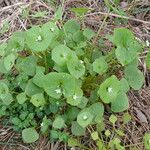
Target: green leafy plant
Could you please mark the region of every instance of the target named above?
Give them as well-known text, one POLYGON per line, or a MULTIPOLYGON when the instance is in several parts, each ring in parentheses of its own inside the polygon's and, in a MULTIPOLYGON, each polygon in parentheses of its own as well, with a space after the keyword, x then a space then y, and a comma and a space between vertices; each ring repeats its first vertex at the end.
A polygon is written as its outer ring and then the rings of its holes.
MULTIPOLYGON (((123 28, 114 29, 114 35, 107 37, 114 45, 112 52, 101 52, 98 45, 91 43, 95 35, 96 35, 94 31, 88 28, 81 28, 80 24, 75 20, 70 20, 58 27, 57 26, 57 20, 61 20, 61 14, 62 10, 60 7, 55 15, 55 19, 42 25, 34 26, 27 30, 28 31, 14 33, 6 43, 0 43, 0 73, 1 77, 0 84, 0 116, 5 116, 13 126, 14 130, 18 131, 22 131, 22 137, 24 142, 29 143, 35 142, 39 138, 39 134, 50 135, 50 140, 54 141, 59 139, 60 141, 67 142, 69 146, 78 146, 87 149, 74 137, 83 136, 90 125, 96 125, 97 129, 98 130, 91 133, 91 138, 96 142, 99 149, 103 144, 105 148, 106 146, 99 137, 99 133, 102 129, 103 117, 105 110, 111 113, 122 112, 128 109, 129 105, 127 93, 131 88, 137 90, 142 87, 144 80, 143 74, 138 68, 138 54, 141 52, 142 48, 141 44, 136 40, 133 34, 129 29, 123 28), (118 76, 118 69, 123 72, 122 76, 118 76), (107 110, 105 109, 107 105, 107 110)), ((116 136, 110 143, 109 147, 115 147, 119 150, 122 149, 121 142, 116 136)), ((115 129, 116 116, 112 115, 109 119, 115 129)), ((79 13, 84 13, 88 10, 80 9, 72 9, 79 13)), ((112 133, 107 129, 104 136, 108 138, 112 133)), ((126 115, 124 119, 125 124, 130 121, 130 117, 126 115)), ((114 131, 118 135, 123 135, 122 131, 114 131)))

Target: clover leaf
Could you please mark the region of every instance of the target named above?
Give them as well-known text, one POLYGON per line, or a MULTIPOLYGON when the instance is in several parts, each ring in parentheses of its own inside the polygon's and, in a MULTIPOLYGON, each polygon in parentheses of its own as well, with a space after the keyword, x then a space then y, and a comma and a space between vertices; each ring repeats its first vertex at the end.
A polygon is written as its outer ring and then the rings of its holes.
POLYGON ((149 50, 146 57, 145 61, 148 69, 150 69, 150 48, 149 50))
POLYGON ((52 125, 53 127, 57 129, 61 129, 65 127, 65 123, 63 118, 61 117, 63 116, 56 116, 56 117, 52 125))
POLYGON ((142 72, 137 68, 133 66, 127 66, 125 69, 125 78, 128 82, 128 83, 130 86, 131 87, 135 90, 139 90, 142 86, 144 82, 144 77, 142 72))
POLYGON ((22 133, 22 138, 25 143, 32 143, 38 140, 39 136, 39 135, 35 129, 33 128, 27 128, 23 130, 22 133))
POLYGON ((120 92, 115 100, 111 102, 111 110, 114 112, 122 112, 129 108, 129 104, 127 95, 125 93, 121 92, 120 92))
POLYGON ((90 124, 92 123, 93 117, 93 116, 88 108, 83 109, 78 115, 77 118, 77 122, 80 126, 84 128, 90 124))
POLYGON ((108 64, 107 63, 103 57, 99 57, 101 58, 98 58, 94 61, 92 65, 93 65, 93 71, 95 71, 97 73, 102 74, 106 72, 108 68, 108 64))
POLYGON ((44 96, 42 93, 38 93, 32 96, 30 101, 33 105, 37 107, 45 105, 46 103, 44 96))
POLYGON ((44 26, 40 28, 39 26, 33 26, 33 27, 26 31, 26 35, 25 37, 27 46, 32 50, 32 51, 37 52, 45 51, 49 46, 51 42, 52 38, 52 34, 47 26, 44 26))
POLYGON ((52 51, 52 60, 59 65, 62 66, 66 65, 67 62, 71 59, 76 59, 77 57, 75 53, 76 52, 71 51, 67 46, 63 45, 59 45, 55 47, 52 51))
POLYGON ((120 89, 120 83, 116 76, 112 75, 112 76, 106 79, 100 86, 99 91, 98 89, 98 94, 104 103, 109 103, 115 100, 117 96, 120 89))
POLYGON ((88 99, 87 98, 83 96, 81 102, 76 106, 81 109, 85 108, 88 102, 88 99))

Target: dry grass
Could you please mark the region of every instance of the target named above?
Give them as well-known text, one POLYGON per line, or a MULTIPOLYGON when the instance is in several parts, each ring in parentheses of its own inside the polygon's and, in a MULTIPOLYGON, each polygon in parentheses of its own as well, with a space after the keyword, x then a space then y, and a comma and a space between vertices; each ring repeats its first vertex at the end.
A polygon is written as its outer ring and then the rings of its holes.
MULTIPOLYGON (((70 8, 75 7, 87 7, 93 10, 85 16, 84 21, 85 25, 90 27, 99 32, 97 38, 102 37, 108 33, 112 32, 114 28, 122 26, 129 28, 134 31, 135 35, 143 42, 150 39, 150 14, 147 8, 149 8, 150 4, 147 0, 140 0, 134 1, 134 0, 130 3, 121 3, 123 9, 127 11, 129 17, 123 17, 117 14, 107 13, 106 8, 102 0, 66 0, 64 4, 64 20, 67 20, 69 18, 74 18, 75 16, 71 11, 70 13, 70 8), (125 24, 115 24, 115 18, 123 18, 128 22, 125 24), (106 15, 108 17, 105 19, 106 15), (137 11, 134 10, 137 9, 137 11)), ((56 0, 54 5, 44 2, 41 0, 0 0, 0 26, 1 28, 6 21, 9 23, 9 30, 0 37, 0 42, 7 41, 13 32, 20 30, 24 30, 28 29, 31 25, 36 24, 40 24, 49 20, 53 17, 55 11, 57 6, 63 2, 56 0), (38 11, 47 11, 47 15, 43 18, 34 18, 30 16, 38 11), (25 9, 29 9, 29 16, 26 18, 22 18, 22 11, 25 9)), ((141 91, 136 92, 132 91, 129 93, 130 101, 130 107, 129 111, 134 121, 124 127, 126 134, 123 139, 123 142, 126 146, 126 150, 131 145, 136 146, 140 150, 144 150, 142 140, 142 138, 145 132, 150 131, 150 87, 149 89, 150 77, 149 72, 146 68, 143 60, 148 50, 146 48, 141 56, 140 63, 140 67, 143 72, 145 76, 146 81, 144 87, 141 91)), ((67 150, 67 146, 58 142, 54 143, 50 143, 47 138, 43 137, 36 143, 28 145, 23 144, 21 140, 21 136, 13 131, 11 127, 6 125, 7 126, 0 126, 0 150, 67 150)), ((95 143, 91 142, 85 135, 85 139, 83 139, 84 144, 89 146, 92 150, 96 149, 95 143)), ((111 126, 108 121, 108 116, 111 114, 105 114, 106 127, 111 130, 111 126)), ((120 123, 118 121, 117 128, 120 128, 120 123)), ((91 127, 87 132, 87 136, 88 134, 92 129, 91 127)), ((106 44, 109 48, 109 44, 106 40, 106 44)), ((122 115, 119 113, 118 117, 122 115)))

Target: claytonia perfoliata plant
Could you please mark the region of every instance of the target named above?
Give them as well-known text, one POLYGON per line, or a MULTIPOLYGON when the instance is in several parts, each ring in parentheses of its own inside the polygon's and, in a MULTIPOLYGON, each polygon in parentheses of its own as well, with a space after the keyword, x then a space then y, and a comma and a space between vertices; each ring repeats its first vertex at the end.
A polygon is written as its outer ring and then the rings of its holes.
MULTIPOLYGON (((51 21, 39 26, 34 26, 27 30, 27 31, 14 33, 7 43, 1 43, 0 48, 0 74, 1 78, 0 83, 0 116, 6 116, 13 125, 14 130, 18 131, 22 130, 22 137, 24 142, 29 143, 35 142, 39 138, 39 134, 50 135, 50 139, 54 140, 58 139, 65 142, 72 136, 81 136, 85 134, 86 127, 90 125, 96 125, 103 121, 103 115, 105 110, 104 106, 108 106, 107 111, 114 112, 122 112, 128 109, 129 105, 128 101, 127 92, 132 88, 136 90, 140 89, 143 85, 144 77, 142 73, 138 68, 138 54, 142 51, 142 47, 135 38, 132 32, 125 28, 120 28, 114 29, 114 34, 108 38, 114 45, 114 51, 103 53, 100 48, 92 43, 92 39, 96 34, 90 28, 81 28, 80 24, 75 20, 68 20, 65 24, 58 28, 55 21, 51 21), (123 71, 124 75, 119 77, 116 72, 118 69, 123 71), (66 128, 70 129, 71 133, 64 132, 66 128), (95 98, 92 98, 92 93, 94 93, 95 98), (114 71, 112 73, 112 67, 114 71)), ((94 140, 98 140, 98 132, 93 132, 92 137, 94 140)), ((148 57, 146 62, 150 65, 148 57)))

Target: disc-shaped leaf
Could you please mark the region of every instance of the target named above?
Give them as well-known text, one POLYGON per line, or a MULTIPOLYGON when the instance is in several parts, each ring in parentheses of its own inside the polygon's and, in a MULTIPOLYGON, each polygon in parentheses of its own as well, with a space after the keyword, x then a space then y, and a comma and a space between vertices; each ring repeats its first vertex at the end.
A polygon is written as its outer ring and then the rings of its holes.
POLYGON ((23 91, 23 93, 19 93, 16 98, 17 98, 17 100, 19 104, 23 104, 27 99, 26 95, 23 91))
POLYGON ((6 83, 2 82, 0 82, 0 98, 1 96, 1 95, 9 93, 9 89, 6 83))
POLYGON ((17 69, 21 72, 23 72, 30 76, 33 76, 34 75, 36 70, 36 66, 37 60, 35 56, 29 56, 18 60, 18 61, 16 65, 17 69))
POLYGON ((45 105, 46 103, 44 96, 42 93, 38 93, 32 96, 30 101, 33 105, 37 107, 45 105))
POLYGON ((95 32, 92 30, 88 28, 87 28, 83 31, 83 35, 89 40, 93 37, 95 36, 95 32))
POLYGON ((43 89, 37 86, 33 83, 32 79, 30 79, 27 84, 25 88, 25 94, 30 97, 34 95, 39 93, 43 93, 43 89))
POLYGON ((35 129, 33 128, 27 128, 23 130, 22 133, 22 138, 25 143, 32 143, 38 140, 39 136, 39 135, 35 129))
POLYGON ((98 102, 93 104, 89 107, 89 109, 91 113, 94 117, 94 121, 97 122, 98 120, 96 119, 100 119, 101 122, 102 120, 102 119, 104 112, 104 105, 103 107, 102 103, 98 102))
POLYGON ((47 49, 51 42, 52 38, 52 34, 49 30, 49 27, 48 29, 46 25, 46 29, 44 25, 41 29, 39 26, 33 26, 32 28, 26 31, 26 43, 31 50, 35 52, 39 52, 44 51, 47 49))
POLYGON ((114 112, 122 112, 129 108, 129 104, 127 95, 125 93, 121 92, 120 92, 117 97, 111 104, 111 110, 114 112))
POLYGON ((76 106, 81 109, 85 108, 88 102, 88 99, 86 97, 82 97, 82 98, 81 102, 76 106))
POLYGON ((98 93, 100 97, 104 103, 109 103, 115 100, 117 96, 120 89, 120 83, 116 76, 112 75, 112 76, 108 78, 101 84, 99 89, 98 92, 98 93))
POLYGON ((137 68, 133 66, 127 66, 125 69, 125 77, 128 82, 129 85, 135 90, 139 90, 142 86, 144 82, 144 77, 142 72, 137 68))
POLYGON ((12 95, 9 93, 5 93, 7 94, 2 94, 0 97, 4 105, 10 105, 12 103, 13 99, 12 95))
POLYGON ((67 103, 73 106, 76 106, 80 104, 82 100, 83 93, 81 89, 79 88, 78 87, 75 91, 74 95, 67 98, 67 103))
POLYGON ((74 20, 70 20, 68 21, 64 24, 64 28, 66 33, 75 33, 80 30, 80 25, 74 20))
POLYGON ((127 93, 130 89, 128 82, 125 78, 122 78, 120 81, 121 90, 122 92, 127 93))
POLYGON ((67 46, 63 45, 59 45, 55 47, 52 51, 52 58, 54 62, 61 66, 65 65, 69 60, 77 57, 74 52, 70 50, 67 46))
POLYGON ((82 61, 77 60, 73 61, 75 60, 70 60, 69 62, 68 60, 67 66, 70 73, 72 75, 78 79, 79 78, 83 76, 85 72, 85 67, 83 63, 82 62, 82 61))
POLYGON ((93 119, 93 115, 91 113, 89 109, 86 108, 84 109, 79 113, 77 117, 77 121, 80 126, 84 128, 90 124, 91 124, 93 119))
POLYGON ((106 72, 108 68, 108 64, 107 63, 103 57, 101 57, 97 59, 93 62, 92 66, 93 64, 93 71, 95 71, 97 73, 102 74, 106 72))
POLYGON ((135 48, 134 48, 132 44, 130 47, 126 48, 127 47, 118 46, 115 52, 116 54, 116 56, 119 61, 123 66, 128 64, 132 62, 137 56, 137 52, 135 48))
POLYGON ((145 61, 148 69, 150 69, 150 48, 149 50, 146 57, 145 61))
POLYGON ((4 56, 6 47, 7 47, 7 43, 3 43, 1 44, 0 45, 0 56, 4 56))
POLYGON ((71 130, 72 134, 76 136, 81 136, 85 135, 85 133, 86 129, 82 127, 75 121, 73 123, 72 121, 71 130))
POLYGON ((56 116, 56 117, 53 123, 53 127, 57 129, 61 129, 65 127, 65 123, 63 118, 61 117, 63 116, 56 116))
POLYGON ((4 67, 5 67, 7 71, 11 70, 11 69, 14 65, 16 57, 12 52, 11 54, 10 54, 4 58, 4 67))

